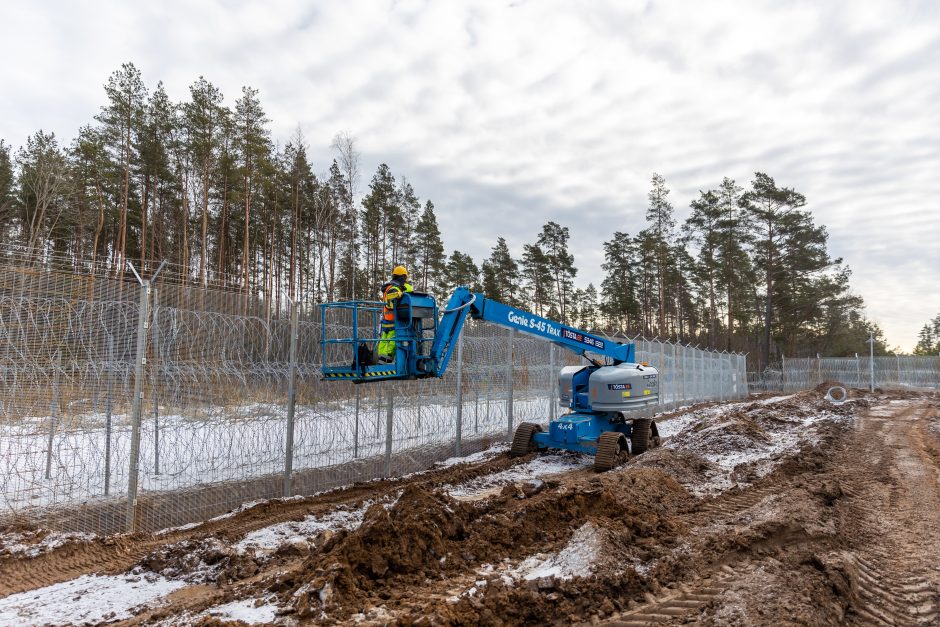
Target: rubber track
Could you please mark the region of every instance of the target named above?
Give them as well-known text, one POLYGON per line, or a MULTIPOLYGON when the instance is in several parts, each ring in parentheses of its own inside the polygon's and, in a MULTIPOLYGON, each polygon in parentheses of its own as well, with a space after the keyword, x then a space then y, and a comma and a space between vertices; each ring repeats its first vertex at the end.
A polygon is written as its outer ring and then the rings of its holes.
POLYGON ((625 437, 622 433, 609 431, 601 434, 598 440, 594 463, 594 470, 600 472, 611 470, 620 464, 622 460, 621 455, 625 451, 626 441, 625 437))
POLYGON ((631 449, 633 454, 637 455, 647 451, 649 447, 650 433, 650 425, 652 420, 648 418, 638 418, 633 420, 633 429, 631 435, 631 449))
POLYGON ((519 425, 514 434, 510 452, 510 457, 516 458, 524 456, 532 452, 534 452, 535 448, 531 439, 533 434, 543 431, 540 425, 533 423, 524 422, 519 425))

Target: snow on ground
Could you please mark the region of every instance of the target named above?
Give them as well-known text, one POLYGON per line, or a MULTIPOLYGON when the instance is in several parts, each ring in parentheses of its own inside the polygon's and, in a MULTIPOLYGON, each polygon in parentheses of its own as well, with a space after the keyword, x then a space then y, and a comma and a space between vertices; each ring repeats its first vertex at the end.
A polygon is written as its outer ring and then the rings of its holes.
POLYGON ((592 571, 602 545, 603 539, 600 531, 592 522, 587 522, 576 531, 563 549, 557 553, 549 555, 537 554, 526 559, 502 577, 508 583, 521 579, 528 581, 551 577, 562 579, 588 576, 592 571))
POLYGON ((704 472, 702 481, 688 486, 692 492, 700 496, 712 494, 726 490, 738 483, 753 481, 768 474, 785 456, 795 453, 801 446, 815 437, 817 427, 826 422, 845 421, 845 416, 831 412, 814 410, 801 418, 798 411, 792 415, 774 410, 768 406, 793 399, 794 394, 750 402, 721 405, 687 413, 672 420, 664 422, 660 428, 661 434, 670 436, 664 448, 692 452, 714 465, 714 469, 704 472), (771 417, 764 416, 767 411, 774 412, 771 417))
POLYGON ((567 544, 560 551, 551 554, 537 553, 513 566, 512 561, 507 558, 500 565, 486 564, 476 573, 480 577, 472 586, 461 593, 449 597, 449 602, 456 603, 463 596, 476 596, 487 583, 487 578, 498 572, 505 585, 514 586, 531 581, 539 582, 548 579, 569 580, 576 577, 587 577, 594 571, 603 543, 603 531, 588 521, 575 531, 567 544))
MULTIPOLYGON (((366 511, 374 502, 366 501, 362 506, 354 510, 340 509, 334 510, 321 516, 308 516, 300 521, 289 521, 262 528, 252 532, 234 546, 240 551, 273 551, 283 544, 288 543, 297 538, 305 539, 309 537, 328 530, 336 531, 342 529, 350 531, 354 530, 360 526, 366 511)), ((397 499, 384 504, 387 509, 393 506, 397 499)))
POLYGON ((263 600, 245 599, 213 607, 202 613, 199 617, 210 617, 227 621, 241 621, 247 624, 264 624, 273 622, 277 615, 278 607, 263 600))
POLYGON ((561 452, 541 455, 530 461, 497 473, 475 478, 465 483, 446 486, 442 488, 449 496, 459 500, 477 500, 496 493, 505 486, 512 483, 531 482, 540 482, 540 477, 562 473, 589 467, 593 464, 593 457, 576 453, 561 452))
POLYGON ((185 582, 169 580, 158 575, 149 573, 112 576, 85 575, 76 579, 31 591, 8 596, 0 600, 0 625, 22 627, 30 625, 68 624, 95 624, 131 618, 140 606, 154 607, 160 598, 179 588, 186 586, 185 582))
POLYGON ((509 451, 510 445, 502 442, 493 445, 482 451, 470 455, 459 457, 452 457, 437 463, 434 468, 444 468, 451 467, 458 464, 469 463, 477 463, 494 457, 509 451))
MULTIPOLYGON (((29 507, 79 503, 108 498, 104 496, 105 475, 110 476, 110 498, 125 498, 131 433, 129 415, 114 413, 110 433, 110 470, 103 464, 109 437, 104 413, 75 416, 23 418, 14 423, 0 423, 0 509, 18 511, 29 507), (50 431, 53 435, 52 455, 48 459, 50 431), (51 462, 51 478, 45 478, 47 462, 51 462)), ((286 406, 254 403, 244 405, 195 408, 186 416, 161 407, 158 422, 150 409, 143 418, 140 448, 140 491, 170 491, 207 483, 247 479, 283 472, 286 406)), ((295 419, 294 471, 330 466, 385 453, 387 403, 382 399, 363 398, 358 413, 352 400, 297 407, 295 419)), ((396 406, 393 439, 395 451, 454 442, 457 407, 450 399, 435 396, 410 399, 396 406)), ((504 434, 506 426, 506 399, 488 395, 464 398, 462 437, 504 434)), ((548 399, 539 397, 515 398, 514 415, 518 421, 533 420, 540 423, 548 413, 548 399)))
POLYGON ((76 542, 90 542, 97 536, 93 534, 77 532, 61 533, 53 532, 43 535, 44 531, 40 530, 31 532, 0 534, 0 556, 9 555, 14 557, 31 559, 48 552, 67 543, 76 542))

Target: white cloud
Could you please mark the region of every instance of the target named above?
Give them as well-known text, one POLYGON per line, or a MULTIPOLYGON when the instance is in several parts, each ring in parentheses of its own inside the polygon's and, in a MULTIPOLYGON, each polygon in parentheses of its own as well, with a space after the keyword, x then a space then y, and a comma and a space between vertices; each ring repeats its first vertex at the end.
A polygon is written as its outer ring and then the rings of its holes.
POLYGON ((829 226, 832 249, 855 270, 853 283, 892 342, 911 348, 920 326, 940 310, 935 284, 940 266, 940 176, 940 64, 940 23, 934 3, 885 1, 819 3, 805 2, 517 2, 513 3, 352 1, 343 3, 176 1, 148 5, 114 2, 15 3, 2 9, 8 35, 0 43, 5 63, 1 71, 0 136, 16 145, 41 126, 68 139, 97 112, 104 99, 102 84, 123 61, 135 61, 150 86, 163 79, 172 98, 185 99, 190 84, 201 74, 220 87, 231 105, 245 84, 258 88, 276 137, 285 141, 299 124, 313 147, 319 170, 328 166, 330 137, 341 129, 355 134, 366 158, 363 187, 381 160, 437 205, 447 245, 483 258, 500 234, 519 252, 549 218, 570 226, 582 282, 600 280, 601 244, 613 230, 640 230, 652 171, 666 175, 680 218, 699 189, 717 185, 727 175, 745 185, 757 169, 806 194, 817 221, 829 226))

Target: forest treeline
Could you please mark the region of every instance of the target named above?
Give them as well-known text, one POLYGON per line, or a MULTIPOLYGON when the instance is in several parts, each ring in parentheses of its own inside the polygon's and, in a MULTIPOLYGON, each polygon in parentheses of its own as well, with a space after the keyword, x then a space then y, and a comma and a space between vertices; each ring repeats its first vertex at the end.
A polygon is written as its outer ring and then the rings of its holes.
POLYGON ((914 354, 919 355, 940 356, 940 314, 937 314, 934 318, 924 325, 918 335, 918 342, 914 350, 914 354))
POLYGON ((849 290, 850 269, 828 254, 826 227, 815 223, 804 196, 759 171, 746 187, 726 178, 691 201, 689 218, 678 224, 664 177, 652 175, 644 230, 612 232, 604 243, 603 281, 580 285, 568 227, 549 220, 529 242, 509 242, 497 236, 488 258, 476 260, 458 249, 446 254, 432 200, 422 200, 406 179, 382 163, 364 188, 355 138, 341 132, 332 140, 333 162, 313 165, 299 130, 283 146, 274 143, 257 90, 245 87, 230 108, 218 88, 202 76, 191 85, 185 102, 171 102, 161 82, 151 91, 134 65, 128 62, 108 78, 102 111, 67 144, 40 129, 16 150, 0 139, 0 242, 26 251, 36 264, 70 263, 77 272, 92 267, 120 275, 129 260, 148 273, 163 259, 182 269, 182 281, 237 290, 281 316, 287 297, 321 301, 374 297, 393 265, 407 265, 415 288, 445 297, 455 285, 467 284, 500 300, 579 327, 669 338, 724 350, 750 352, 751 367, 762 368, 784 356, 866 353, 869 331, 875 332, 877 352, 886 352, 881 330, 864 316, 862 299, 849 290), (510 245, 523 253, 514 258, 510 245))

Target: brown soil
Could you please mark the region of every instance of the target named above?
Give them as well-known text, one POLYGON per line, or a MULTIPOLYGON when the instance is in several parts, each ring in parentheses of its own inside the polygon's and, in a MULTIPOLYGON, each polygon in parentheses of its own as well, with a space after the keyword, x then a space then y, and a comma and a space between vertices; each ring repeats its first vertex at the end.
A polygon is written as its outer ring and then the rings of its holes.
POLYGON ((822 400, 825 388, 772 404, 750 403, 691 426, 685 436, 697 445, 751 449, 777 441, 823 411, 831 417, 815 425, 798 450, 777 457, 772 470, 756 473, 749 462, 735 468, 736 487, 699 499, 686 490, 719 470, 708 449, 660 448, 631 459, 625 466, 601 475, 584 469, 507 486, 487 498, 470 501, 452 499, 442 488, 531 461, 503 456, 408 478, 363 484, 303 500, 266 503, 201 527, 160 536, 116 537, 61 547, 31 560, 0 559, 0 596, 93 572, 119 572, 134 565, 191 583, 128 623, 228 625, 201 612, 230 600, 254 599, 278 606, 277 624, 425 624, 429 625, 610 624, 803 625, 940 624, 940 399, 923 393, 878 393, 850 390, 850 403, 836 406, 822 400), (263 554, 233 548, 248 532, 275 523, 362 505, 373 501, 357 528, 303 536, 263 554), (539 555, 558 560, 571 555, 580 566, 574 576, 546 575, 526 579, 520 570, 524 561, 539 555))

